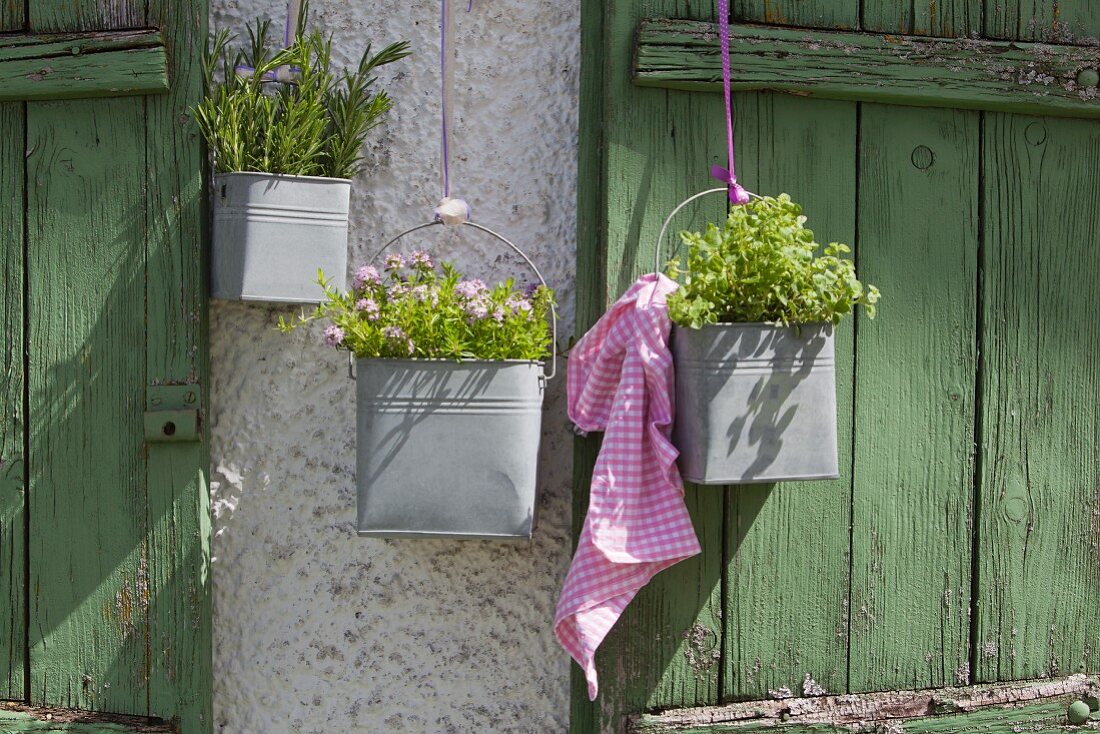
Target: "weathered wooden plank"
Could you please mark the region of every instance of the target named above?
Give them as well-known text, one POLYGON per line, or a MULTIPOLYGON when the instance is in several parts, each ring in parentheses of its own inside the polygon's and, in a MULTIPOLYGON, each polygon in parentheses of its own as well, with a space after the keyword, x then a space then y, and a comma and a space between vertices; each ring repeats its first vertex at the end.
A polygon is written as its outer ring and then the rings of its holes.
MULTIPOLYGON (((605 212, 606 190, 604 174, 606 165, 606 147, 603 140, 605 107, 604 44, 605 39, 604 4, 596 0, 581 0, 580 47, 585 69, 580 76, 577 202, 577 234, 575 311, 575 335, 578 339, 599 319, 608 303, 605 212)), ((600 446, 600 434, 595 434, 574 439, 572 513, 572 534, 574 551, 587 513, 591 476, 600 446)), ((599 708, 588 700, 585 673, 574 663, 570 662, 570 731, 576 733, 594 733, 600 731, 599 708)))
POLYGON ((129 716, 84 712, 63 709, 34 707, 11 704, 0 704, 0 730, 3 734, 29 732, 67 732, 71 734, 136 734, 178 732, 175 727, 164 721, 129 716))
POLYGON ((144 28, 127 30, 68 33, 0 33, 0 64, 21 60, 50 59, 60 56, 77 55, 85 57, 100 53, 148 48, 164 48, 162 32, 156 28, 144 28))
POLYGON ((777 731, 792 734, 808 732, 833 732, 840 734, 855 732, 917 732, 923 734, 966 732, 986 732, 1000 734, 1010 731, 1064 732, 1067 724, 1066 711, 1068 703, 1096 692, 1100 683, 1097 678, 1078 675, 1056 680, 1034 680, 1020 683, 924 690, 906 690, 859 695, 805 697, 671 711, 629 717, 627 730, 635 734, 743 732, 777 731))
POLYGON ((1094 123, 990 114, 986 119, 983 154, 985 219, 983 245, 982 415, 979 594, 977 608, 977 675, 984 681, 1098 670, 1095 652, 1100 649, 1100 608, 1095 599, 1100 580, 1100 467, 1096 447, 1100 441, 1100 369, 1094 356, 1100 349, 1100 311, 1094 294, 1100 270, 1095 258, 1100 219, 1095 200, 1100 181, 1100 159, 1090 152, 1100 147, 1100 129, 1094 123))
MULTIPOLYGON (((0 329, 6 337, 0 345, 0 698, 22 698, 25 693, 24 675, 26 639, 25 610, 25 476, 24 351, 24 266, 23 165, 0 166, 0 188, 8 194, 0 199, 0 272, 3 285, 0 294, 0 329)), ((21 162, 24 137, 24 114, 22 104, 0 104, 0 127, 5 133, 0 140, 0 156, 3 160, 21 162)))
MULTIPOLYGON (((848 606, 851 487, 853 328, 849 320, 837 330, 838 411, 841 478, 836 480, 732 488, 727 521, 725 640, 726 649, 723 700, 768 698, 770 690, 788 689, 799 695, 807 675, 830 692, 847 691, 848 606)), ((771 196, 785 191, 802 204, 819 241, 855 242, 856 136, 856 104, 845 102, 795 99, 781 94, 738 94, 734 105, 740 151, 738 162, 739 178, 754 191, 771 196)))
POLYGON ((917 34, 928 36, 950 38, 972 38, 981 35, 983 16, 983 7, 991 6, 980 0, 916 0, 904 2, 897 0, 863 0, 862 29, 895 34, 917 34))
MULTIPOLYGON (((24 357, 23 344, 24 322, 24 268, 23 165, 5 165, 0 170, 0 188, 8 194, 0 199, 0 270, 3 285, 0 294, 0 328, 6 337, 0 345, 0 698, 22 698, 25 693, 24 675, 26 639, 25 608, 25 528, 24 357)), ((0 157, 7 161, 21 161, 24 136, 23 106, 19 104, 0 104, 0 129, 6 132, 0 141, 0 157)))
MULTIPOLYGON (((25 695, 26 633, 25 557, 25 465, 24 290, 24 225, 23 196, 24 186, 23 145, 25 141, 24 106, 18 103, 0 103, 0 159, 6 163, 0 169, 0 226, 0 331, 5 337, 0 343, 0 698, 22 699, 25 695)), ((24 7, 20 5, 0 5, 0 29, 22 28, 24 7)))
MULTIPOLYGON (((595 302, 582 298, 592 311, 601 311, 640 274, 652 271, 656 236, 665 215, 684 197, 710 186, 707 169, 724 147, 722 99, 661 91, 639 92, 630 85, 630 56, 637 12, 632 4, 611 5, 585 0, 585 17, 603 14, 603 22, 588 31, 585 63, 603 65, 598 98, 591 87, 587 116, 599 116, 604 124, 586 130, 586 149, 601 151, 600 177, 590 168, 582 172, 588 187, 600 187, 605 219, 591 210, 581 218, 579 251, 593 246, 606 266, 585 275, 602 282, 587 281, 584 287, 596 290, 595 302)), ((574 693, 572 731, 594 732, 618 725, 622 712, 677 705, 699 705, 717 700, 720 674, 723 492, 711 489, 688 489, 688 501, 704 551, 700 557, 681 563, 656 577, 630 606, 596 657, 601 675, 600 699, 595 706, 586 702, 582 687, 574 693)), ((712 2, 700 5, 683 0, 659 0, 647 8, 664 14, 714 18, 712 2)), ((697 225, 724 215, 725 203, 717 196, 686 213, 679 226, 697 225)), ((587 511, 587 471, 578 471, 576 513, 587 511)))
MULTIPOLYGON (((205 423, 208 400, 207 300, 205 296, 205 214, 204 153, 189 112, 202 96, 201 61, 206 37, 208 0, 149 0, 147 22, 163 30, 171 52, 173 88, 168 96, 147 99, 147 181, 146 220, 148 224, 146 301, 148 318, 146 357, 147 408, 183 407, 200 410, 200 426, 205 423)), ((206 469, 209 465, 208 437, 182 444, 148 444, 150 616, 150 664, 149 713, 178 722, 180 734, 199 734, 212 731, 212 613, 210 579, 210 511, 206 469)))
POLYGON ((732 19, 775 25, 785 25, 814 28, 858 29, 860 22, 860 0, 763 0, 732 0, 732 19))
POLYGON ((600 318, 608 304, 606 249, 606 185, 605 174, 607 158, 606 146, 602 138, 605 113, 606 81, 602 56, 604 39, 604 4, 593 0, 581 0, 581 56, 586 60, 584 72, 580 76, 577 202, 577 261, 575 307, 576 311, 575 335, 579 339, 600 318))
POLYGON ((28 336, 30 441, 29 454, 30 557, 32 598, 30 623, 31 701, 36 704, 146 714, 148 695, 147 610, 149 595, 143 414, 145 378, 145 186, 139 172, 145 169, 144 102, 139 99, 28 103, 28 265, 30 328, 28 336))
POLYGON ((145 3, 128 0, 34 0, 28 3, 30 29, 38 33, 64 33, 84 31, 96 31, 145 27, 145 3))
POLYGON ((975 336, 978 211, 978 113, 947 110, 913 112, 896 108, 862 105, 859 193, 859 269, 862 278, 879 286, 888 299, 874 323, 857 316, 850 684, 851 691, 884 690, 897 687, 930 687, 969 682, 969 626, 976 351, 975 336))
MULTIPOLYGON (((735 24, 731 50, 734 90, 768 89, 818 97, 904 105, 976 109, 1091 118, 1100 118, 1100 87, 1080 72, 1100 66, 1100 47, 1044 44, 780 28, 735 24)), ((643 20, 639 27, 634 73, 636 85, 715 92, 721 89, 721 61, 715 24, 680 20, 643 20)))
POLYGON ((995 3, 987 3, 985 7, 984 35, 990 38, 1016 39, 1055 43, 1093 45, 1100 43, 1100 30, 1097 26, 1095 2, 1053 2, 1049 0, 1000 0, 995 3))
MULTIPOLYGON (((971 665, 970 616, 973 544, 973 453, 975 404, 979 129, 980 115, 966 112, 862 105, 860 199, 861 271, 868 278, 881 271, 906 284, 883 288, 890 296, 884 319, 873 324, 863 321, 857 363, 864 377, 857 384, 857 411, 869 407, 856 432, 862 480, 856 485, 853 540, 853 650, 850 680, 853 691, 969 683, 971 665), (922 548, 921 553, 905 553, 905 548, 922 548)), ((973 27, 972 5, 960 1, 940 8, 955 13, 934 18, 902 3, 881 4, 873 17, 864 16, 864 30, 884 33, 902 25, 924 35, 973 27)))
POLYGON ((167 60, 160 30, 151 30, 54 34, 14 34, 0 35, 0 101, 84 98, 162 93, 168 90, 167 60))

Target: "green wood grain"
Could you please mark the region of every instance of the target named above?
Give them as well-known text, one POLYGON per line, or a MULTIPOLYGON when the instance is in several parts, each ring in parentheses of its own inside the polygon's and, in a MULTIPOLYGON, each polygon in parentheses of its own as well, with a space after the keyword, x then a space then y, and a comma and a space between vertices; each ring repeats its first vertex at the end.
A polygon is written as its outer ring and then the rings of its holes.
POLYGON ((32 0, 27 4, 30 10, 29 28, 36 33, 64 33, 111 30, 145 27, 145 3, 131 0, 32 0))
POLYGON ((853 511, 850 687, 853 691, 884 690, 899 687, 931 687, 969 682, 969 631, 974 423, 975 325, 978 212, 978 113, 947 110, 914 111, 863 104, 860 129, 859 268, 861 278, 880 287, 888 296, 875 322, 858 315, 853 511))
MULTIPOLYGON (((1090 118, 1100 118, 1100 89, 1077 86, 1079 70, 1100 66, 1100 47, 1073 46, 892 35, 735 25, 731 48, 734 89, 743 91, 767 89, 825 98, 905 105, 977 109, 1090 118)), ((721 59, 716 25, 682 20, 646 20, 639 27, 633 75, 638 86, 717 92, 721 91, 721 59)))
POLYGON ((0 37, 0 101, 84 98, 161 93, 168 90, 167 60, 160 32, 156 30, 57 34, 14 34, 0 37))
MULTIPOLYGON (((727 521, 727 571, 724 699, 758 699, 783 686, 800 695, 806 674, 833 693, 847 690, 847 618, 850 534, 853 353, 853 329, 850 321, 839 327, 836 338, 837 390, 841 479, 732 488, 727 521)), ((781 94, 738 94, 735 109, 739 147, 738 170, 740 179, 756 193, 775 195, 785 191, 802 204, 819 241, 855 243, 856 105, 846 102, 798 100, 781 94)))
POLYGON ((1055 2, 1051 0, 1001 0, 995 3, 987 3, 984 21, 984 35, 990 38, 1015 39, 1054 43, 1095 45, 1100 34, 1096 18, 1097 11, 1096 4, 1091 2, 1055 2))
MULTIPOLYGON (((25 541, 24 349, 24 214, 23 210, 24 168, 15 162, 21 161, 25 139, 24 106, 18 103, 0 103, 0 159, 6 162, 0 171, 0 251, 0 373, 0 698, 22 699, 25 695, 26 632, 25 541)), ((0 4, 0 30, 21 28, 23 24, 23 4, 0 4)))
MULTIPOLYGON (((890 295, 881 317, 873 323, 858 317, 856 412, 856 475, 854 497, 850 689, 857 691, 969 684, 971 677, 970 614, 972 577, 977 297, 977 242, 979 227, 979 113, 956 110, 915 110, 866 104, 861 106, 859 264, 862 276, 890 295)), ((864 30, 888 33, 901 26, 921 34, 963 33, 976 22, 973 3, 960 2, 939 6, 943 14, 934 18, 902 3, 882 4, 873 17, 864 16, 864 30)), ((983 68, 994 59, 983 55, 976 67, 983 68)))
POLYGON ((1093 153, 1100 145, 1100 127, 1084 122, 989 114, 984 126, 984 322, 983 326, 980 542, 977 671, 983 681, 1098 670, 1096 651, 1100 650, 1100 607, 1095 600, 1100 584, 1100 487, 1100 372, 1095 357, 1100 348, 1100 309, 1094 296, 1100 271, 1095 256, 1100 217, 1095 201, 1100 181, 1100 160, 1093 153))
MULTIPOLYGON (((601 12, 603 21, 586 31, 586 64, 604 66, 596 80, 588 82, 585 120, 601 119, 600 127, 585 125, 584 150, 597 152, 601 166, 582 170, 583 190, 591 193, 595 186, 603 215, 581 206, 579 251, 591 248, 605 265, 585 274, 579 301, 590 310, 580 317, 597 315, 641 274, 652 270, 658 230, 665 215, 684 198, 710 186, 708 171, 724 149, 721 99, 664 91, 639 91, 630 85, 630 63, 637 10, 632 4, 611 5, 585 0, 582 11, 587 19, 601 12)), ((723 492, 719 489, 688 488, 687 498, 704 553, 657 576, 630 606, 597 655, 601 692, 597 705, 588 704, 582 688, 574 687, 573 732, 595 732, 616 725, 622 712, 677 705, 697 705, 717 701, 720 677, 723 492)), ((713 5, 663 0, 646 3, 646 12, 713 18, 713 5)), ((677 226, 701 225, 704 220, 720 218, 726 209, 723 197, 715 196, 686 212, 677 226)), ((576 511, 579 517, 587 511, 587 466, 578 471, 576 511)), ((593 458, 589 453, 578 456, 578 461, 593 458)))
MULTIPOLYGON (((580 79, 577 202, 577 263, 575 305, 576 314, 575 337, 580 338, 603 314, 608 301, 606 250, 606 175, 607 150, 603 139, 607 80, 604 73, 604 4, 595 0, 581 0, 581 57, 587 61, 580 79)), ((574 516, 575 523, 583 519, 583 507, 574 516)), ((586 479, 582 486, 589 486, 586 479)))
POLYGON ((977 0, 863 0, 862 27, 888 33, 911 34, 948 38, 971 38, 982 34, 983 8, 996 5, 977 0))
MULTIPOLYGON (((579 339, 598 319, 608 303, 606 268, 605 184, 606 148, 603 138, 605 106, 604 43, 604 4, 596 0, 582 0, 580 34, 581 57, 585 60, 580 80, 577 203, 577 259, 575 305, 576 315, 575 336, 579 339)), ((600 433, 574 439, 572 513, 572 534, 574 551, 587 511, 591 476, 600 445, 600 433)), ((599 732, 599 707, 588 701, 586 680, 580 667, 570 661, 570 732, 599 732)))
MULTIPOLYGON (((23 167, 19 165, 0 166, 0 188, 5 194, 0 201, 0 323, 4 338, 0 343, 0 698, 20 698, 24 696, 26 632, 25 617, 25 547, 24 482, 25 466, 24 425, 24 264, 23 167)), ((23 105, 9 103, 0 105, 0 157, 5 161, 21 161, 24 138, 23 105)))
MULTIPOLYGON (((24 232, 22 155, 25 132, 23 125, 23 104, 0 103, 0 181, 0 292, 0 410, 0 699, 22 699, 25 694, 26 636, 25 541, 25 471, 24 420, 23 329, 24 311, 23 236, 24 232)), ((0 3, 0 31, 21 29, 23 25, 23 7, 21 3, 0 3)))
POLYGON ((762 0, 732 0, 732 19, 777 25, 786 25, 813 28, 855 29, 859 27, 860 0, 762 0))
POLYGON ((111 101, 28 102, 28 148, 29 351, 31 620, 31 701, 37 704, 144 714, 148 705, 148 607, 150 590, 143 420, 145 372, 145 186, 141 173, 145 168, 144 102, 138 98, 111 101))
MULTIPOLYGON (((170 52, 173 85, 170 95, 147 99, 147 241, 146 304, 148 319, 146 358, 147 407, 199 409, 201 427, 206 421, 208 395, 205 230, 204 152, 189 110, 202 98, 201 63, 208 15, 207 0, 150 0, 148 23, 164 31, 170 52), (163 385, 183 385, 182 389, 163 390, 163 385)), ((199 441, 179 444, 148 443, 150 598, 150 673, 149 710, 152 715, 178 722, 181 734, 198 734, 212 731, 212 619, 210 577, 210 510, 207 484, 208 442, 204 435, 199 441)))
MULTIPOLYGON (((605 28, 603 3, 593 0, 581 0, 580 53, 586 61, 580 80, 577 203, 577 263, 575 302, 576 318, 575 335, 578 339, 596 322, 607 304, 605 201, 604 173, 606 164, 603 131, 605 84, 603 50, 605 28)), ((592 468, 598 455, 600 433, 574 439, 572 513, 572 536, 575 549, 587 510, 592 468)), ((580 667, 570 661, 570 732, 598 732, 600 725, 598 707, 588 701, 586 680, 580 667)))

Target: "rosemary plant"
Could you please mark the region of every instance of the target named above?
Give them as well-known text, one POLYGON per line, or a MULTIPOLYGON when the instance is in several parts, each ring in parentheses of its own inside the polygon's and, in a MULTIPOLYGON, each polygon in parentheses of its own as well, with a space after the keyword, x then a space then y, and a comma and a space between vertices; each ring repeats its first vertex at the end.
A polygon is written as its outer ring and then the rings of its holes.
POLYGON ((366 137, 392 107, 392 98, 377 86, 376 69, 410 55, 408 42, 396 42, 373 54, 369 43, 354 70, 332 71, 332 40, 318 32, 298 33, 289 48, 274 51, 270 41, 271 21, 263 20, 249 26, 247 44, 233 48, 234 37, 224 31, 216 33, 208 47, 204 65, 205 98, 194 110, 198 125, 211 150, 216 172, 250 171, 294 175, 352 178, 363 168, 361 150, 366 137), (286 71, 292 71, 290 81, 273 81, 287 78, 286 71), (248 74, 238 73, 238 68, 252 69, 248 74))

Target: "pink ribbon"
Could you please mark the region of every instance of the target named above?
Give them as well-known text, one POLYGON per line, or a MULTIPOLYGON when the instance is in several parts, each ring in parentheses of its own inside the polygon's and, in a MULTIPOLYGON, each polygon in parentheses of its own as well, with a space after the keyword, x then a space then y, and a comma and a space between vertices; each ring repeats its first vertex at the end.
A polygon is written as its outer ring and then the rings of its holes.
POLYGON ((712 165, 711 172, 712 177, 727 184, 729 191, 729 200, 736 205, 747 204, 750 200, 750 194, 737 181, 735 170, 735 154, 731 89, 730 46, 729 10, 729 0, 719 0, 720 26, 720 41, 723 76, 723 89, 726 113, 728 168, 712 165))

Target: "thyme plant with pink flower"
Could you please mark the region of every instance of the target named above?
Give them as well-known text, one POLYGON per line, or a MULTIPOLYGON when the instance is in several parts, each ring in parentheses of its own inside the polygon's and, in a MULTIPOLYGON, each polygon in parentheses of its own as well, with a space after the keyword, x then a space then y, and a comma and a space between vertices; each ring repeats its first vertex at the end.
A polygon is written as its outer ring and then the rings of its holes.
POLYGON ((409 255, 389 254, 381 270, 368 264, 358 269, 351 290, 342 294, 319 272, 319 280, 325 291, 325 300, 310 314, 291 321, 280 319, 279 328, 285 332, 314 321, 328 322, 322 337, 327 346, 349 350, 358 358, 485 360, 543 360, 549 355, 552 336, 548 319, 553 302, 553 291, 541 285, 520 289, 511 278, 492 287, 479 280, 466 278, 450 263, 435 264, 428 252, 414 251, 409 255))

